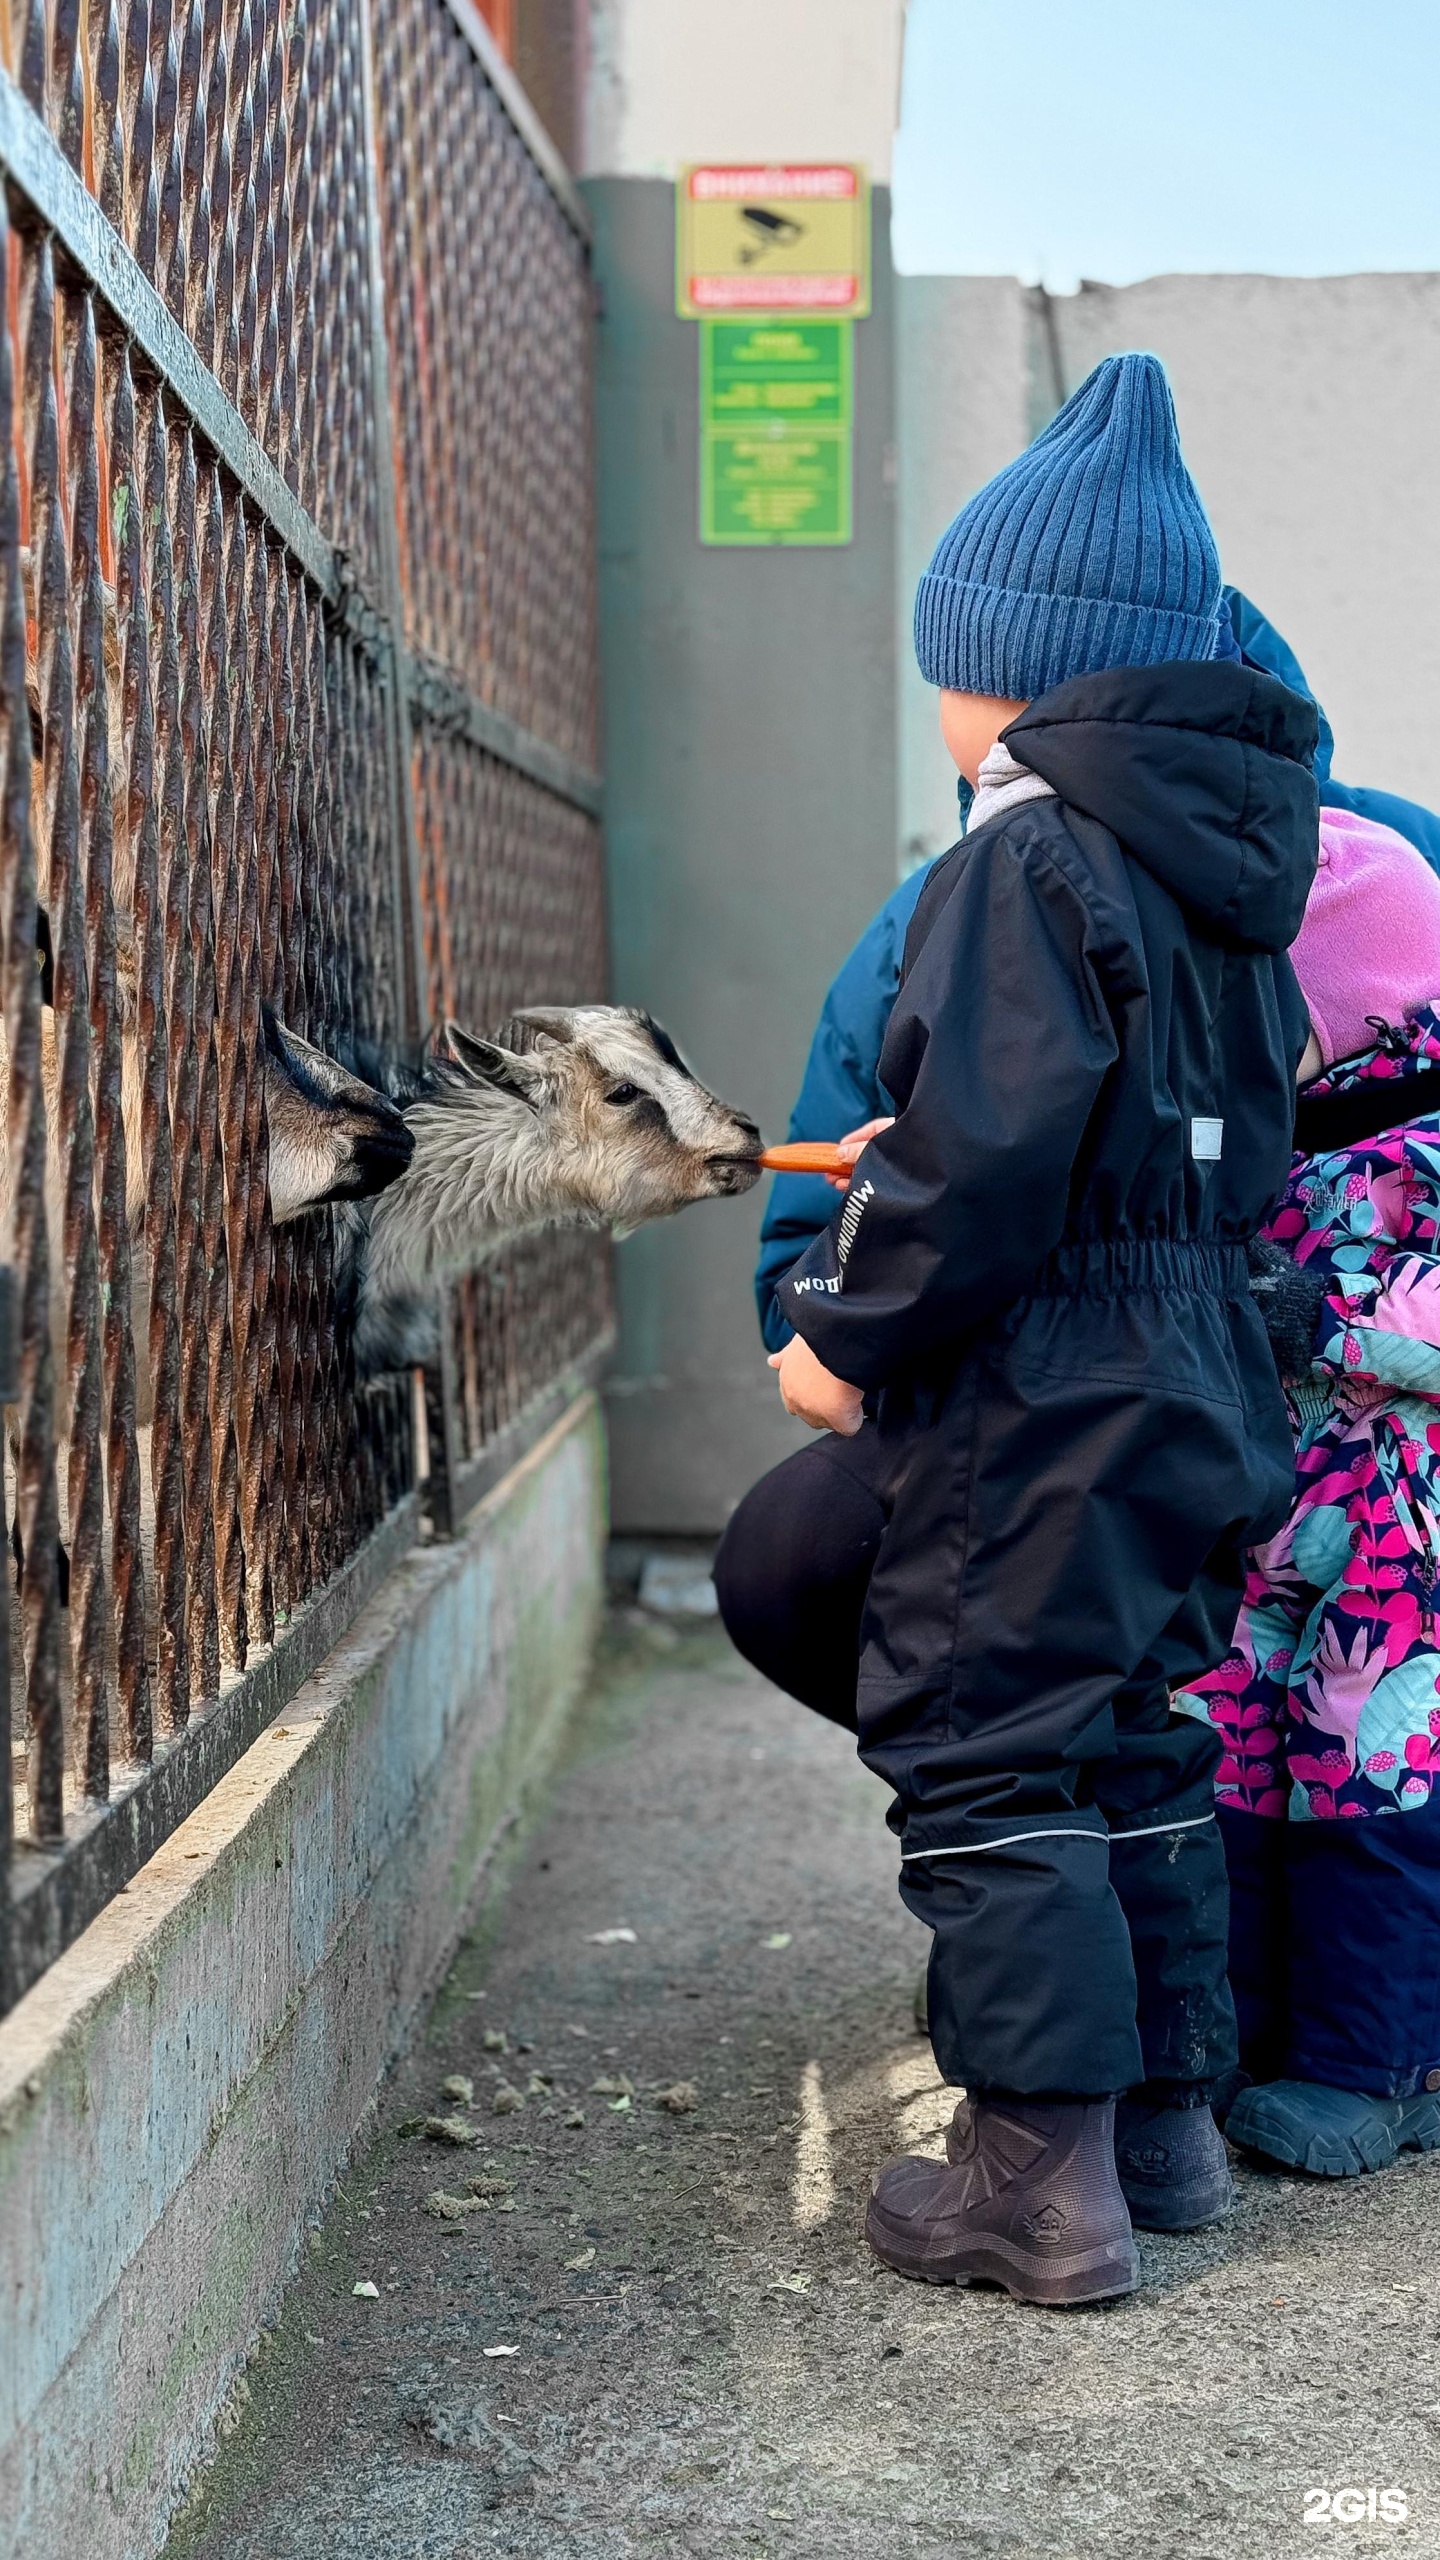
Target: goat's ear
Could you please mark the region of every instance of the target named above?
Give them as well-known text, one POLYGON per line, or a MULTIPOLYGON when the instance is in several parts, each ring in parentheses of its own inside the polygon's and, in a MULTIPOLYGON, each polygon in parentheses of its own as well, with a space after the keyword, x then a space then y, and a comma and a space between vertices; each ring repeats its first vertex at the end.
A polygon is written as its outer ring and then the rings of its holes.
POLYGON ((292 1059, 292 1036, 270 1006, 262 1003, 261 1010, 261 1021, 263 1045, 268 1056, 280 1066, 289 1067, 292 1059))
POLYGON ((476 1038, 448 1019, 431 1041, 431 1055, 438 1069, 460 1080, 497 1089, 536 1109, 543 1089, 543 1081, 529 1061, 496 1043, 476 1038))
POLYGON ((338 1063, 303 1039, 283 1022, 270 1006, 262 1004, 261 1013, 263 1043, 268 1060, 305 1096, 327 1095, 344 1074, 338 1063))
POLYGON ((576 1036, 575 1015, 573 1009, 538 1007, 525 1007, 512 1014, 508 1027, 526 1044, 549 1042, 561 1045, 572 1045, 576 1036))

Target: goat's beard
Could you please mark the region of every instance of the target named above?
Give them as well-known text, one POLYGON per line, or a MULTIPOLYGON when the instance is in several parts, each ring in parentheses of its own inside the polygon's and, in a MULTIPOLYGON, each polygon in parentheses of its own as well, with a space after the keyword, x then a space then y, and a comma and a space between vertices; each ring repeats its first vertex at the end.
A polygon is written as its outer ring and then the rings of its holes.
POLYGON ((605 1198, 592 1203, 589 1213, 593 1220, 627 1235, 642 1225, 667 1218, 703 1201, 740 1195, 758 1181, 760 1168, 751 1166, 742 1158, 721 1158, 716 1155, 700 1159, 686 1158, 679 1163, 659 1169, 649 1163, 637 1169, 629 1181, 607 1184, 605 1198))

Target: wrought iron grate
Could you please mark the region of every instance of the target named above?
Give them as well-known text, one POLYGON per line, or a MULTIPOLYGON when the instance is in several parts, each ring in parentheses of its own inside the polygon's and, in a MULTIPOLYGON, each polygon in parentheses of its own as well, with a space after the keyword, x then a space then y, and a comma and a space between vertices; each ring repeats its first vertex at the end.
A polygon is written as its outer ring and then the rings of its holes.
MULTIPOLYGON (((18 1307, 5 1482, 21 1569, 11 1645, 14 1758, 0 1765, 0 1995, 21 1991, 244 1749, 416 1532, 414 1397, 406 1379, 357 1389, 336 1298, 329 1213, 270 1225, 261 1006, 325 1049, 409 1053, 441 1012, 490 1028, 518 1002, 595 997, 606 983, 596 781, 588 263, 581 208, 461 0, 340 1, 281 13, 257 0, 18 0, 0 15, 0 227, 8 296, 0 344, 0 1002, 6 1058, 6 1245, 18 1307)), ((533 1238, 457 1290, 428 1427, 452 1522, 485 1451, 498 1454, 606 1335, 608 1277, 595 1238, 533 1238)))

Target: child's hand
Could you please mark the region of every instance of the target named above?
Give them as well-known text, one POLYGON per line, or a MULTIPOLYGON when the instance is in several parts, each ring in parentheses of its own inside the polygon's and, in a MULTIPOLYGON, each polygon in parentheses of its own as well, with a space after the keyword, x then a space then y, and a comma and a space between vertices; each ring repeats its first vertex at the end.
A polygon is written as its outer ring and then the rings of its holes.
POLYGON ((834 1188, 843 1193, 848 1190, 852 1169, 862 1151, 872 1138, 893 1125, 893 1116, 876 1118, 844 1136, 838 1143, 844 1162, 844 1170, 822 1177, 834 1188))
POLYGON ((862 1392, 828 1372, 801 1336, 795 1335, 783 1351, 769 1356, 768 1365, 777 1372, 781 1398, 786 1410, 817 1430, 829 1429, 845 1437, 856 1436, 863 1424, 862 1392))

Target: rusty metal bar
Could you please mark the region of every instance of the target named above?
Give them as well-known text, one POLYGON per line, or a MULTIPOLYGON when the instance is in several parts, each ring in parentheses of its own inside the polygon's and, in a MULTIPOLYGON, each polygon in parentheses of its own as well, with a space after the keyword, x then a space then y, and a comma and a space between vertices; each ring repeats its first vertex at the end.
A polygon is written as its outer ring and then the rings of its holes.
MULTIPOLYGON (((16 1997, 11 1894, 13 1807, 10 1741, 6 1732, 0 1754, 0 2017, 16 1997)), ((19 1294, 16 1271, 9 1265, 0 1265, 0 1407, 14 1404, 19 1395, 19 1294)), ((0 1664, 5 1665, 7 1694, 10 1656, 10 1579, 8 1571, 0 1571, 0 1664)), ((0 1467, 0 1558, 8 1552, 4 1475, 0 1467)))
POLYGON ((451 1288, 443 1282, 438 1291, 438 1347, 434 1359, 426 1364, 423 1375, 427 1455, 427 1469, 424 1486, 427 1518, 435 1536, 453 1539, 465 1514, 457 1483, 463 1468, 464 1443, 458 1406, 451 1288))
MULTIPOLYGON (((105 596, 100 564, 102 423, 94 306, 90 292, 67 283, 61 293, 70 550, 69 599, 75 673, 79 817, 76 869, 89 1021, 92 1198, 86 1203, 83 1237, 84 1279, 94 1312, 87 1316, 85 1411, 74 1418, 70 1453, 71 1621, 75 1705, 95 1689, 106 1658, 104 1516, 107 1502, 111 1521, 110 1579, 121 1754, 133 1762, 149 1758, 152 1706, 145 1639, 146 1606, 141 1537, 126 1148, 122 1101, 122 1034, 116 936, 105 596)), ((108 1729, 103 1750, 96 1730, 92 1792, 108 1788, 108 1729)), ((96 1726, 108 1707, 101 1694, 89 1713, 96 1726)), ((52 891, 49 923, 55 936, 58 908, 52 891)), ((64 1014, 57 953, 57 1010, 64 1014)))
POLYGON ((376 499, 380 576, 389 629, 385 653, 387 725, 391 744, 393 885, 397 977, 406 999, 405 1027, 417 1052, 430 1026, 411 771, 408 664, 403 651, 404 615, 393 449, 394 433, 386 317, 384 255, 378 182, 379 150, 370 0, 358 0, 363 82, 372 408, 376 423, 376 499))
MULTIPOLYGON (((191 837, 190 922, 195 968, 194 1044, 198 1070, 199 1209, 208 1369, 210 1504, 213 1521, 219 1654, 227 1668, 244 1668, 247 1649, 244 1562, 240 1538, 228 1223, 226 1215, 225 1155, 229 1153, 241 1215, 245 1191, 240 1148, 244 1117, 243 1068, 237 1056, 242 1038, 234 948, 239 893, 234 878, 234 783, 224 559, 225 537, 219 476, 208 461, 196 469, 193 510, 194 540, 193 585, 198 608, 192 637, 184 622, 186 655, 195 650, 190 685, 196 746, 194 810, 199 832, 191 837)), ((231 524, 243 539, 243 510, 236 509, 231 524)), ((193 521, 188 498, 180 521, 193 521)))
POLYGON ((471 693, 435 661, 412 649, 407 654, 406 674, 409 703, 418 718, 445 735, 460 736, 592 816, 599 817, 603 800, 602 777, 471 693))
POLYGON ((170 1098, 172 1029, 168 997, 166 893, 176 785, 170 761, 177 685, 171 612, 171 551, 166 516, 166 424, 159 388, 133 393, 127 350, 113 352, 112 446, 126 475, 116 482, 117 503, 123 491, 117 565, 117 604, 123 652, 122 691, 130 756, 125 809, 133 901, 137 1022, 141 1046, 140 1140, 144 1183, 143 1242, 150 1275, 147 1351, 152 1410, 150 1458, 157 1616, 156 1683, 160 1729, 167 1735, 179 1730, 188 1718, 191 1678, 184 1524, 184 1463, 180 1422, 180 1290, 170 1098), (151 664, 151 615, 161 634, 157 663, 151 664))
MULTIPOLYGON (((37 883, 24 557, 21 546, 20 424, 28 403, 31 333, 22 294, 17 346, 7 325, 0 360, 0 566, 0 669, 5 707, 3 828, 4 1014, 9 1059, 10 1254, 19 1273, 21 1319, 16 1524, 24 1571, 21 1589, 21 1631, 25 1665, 28 1823, 31 1838, 47 1842, 63 1838, 64 1730, 60 1672, 59 1523, 54 1444, 54 1366, 51 1331, 47 1185, 47 1118, 42 1070, 41 993, 35 966, 37 883)), ((14 253, 7 207, 0 201, 0 237, 8 270, 14 253)), ((26 437, 24 497, 30 496, 30 455, 26 437)), ((47 355, 53 364, 53 328, 47 355)))
POLYGON ((152 612, 162 632, 164 684, 156 711, 160 753, 161 897, 165 916, 166 1011, 171 1033, 170 1089, 180 1346, 179 1419, 182 1456, 191 1694, 184 1711, 219 1694, 221 1658, 215 1576, 216 1522, 212 1506, 212 1451, 209 1390, 211 1357, 205 1253, 206 1131, 203 1125, 209 1027, 202 995, 197 1013, 195 929, 208 907, 200 720, 194 448, 188 424, 182 421, 167 431, 158 460, 166 472, 152 575, 152 612))
POLYGON ((613 1327, 607 1325, 585 1352, 556 1379, 533 1396, 515 1417, 500 1426, 474 1455, 460 1461, 446 1484, 444 1521, 436 1523, 438 1535, 457 1536, 471 1512, 581 1393, 599 1383, 616 1340, 613 1327))
MULTIPOLYGON (((38 892, 49 916, 54 960, 54 1063, 51 1101, 58 1120, 64 1299, 64 1379, 59 1405, 59 1436, 66 1449, 64 1522, 69 1554, 71 1669, 70 1740, 76 1780, 85 1798, 104 1800, 109 1780, 108 1694, 100 1425, 99 1271, 93 1212, 94 1136, 90 1081, 90 1004, 75 654, 69 612, 71 534, 76 532, 67 458, 84 433, 57 381, 57 334, 65 336, 67 296, 57 313, 54 268, 48 240, 24 264, 20 294, 24 337, 24 448, 30 491, 30 560, 36 630, 35 681, 40 729, 38 892)), ((49 1829, 50 1809, 32 1795, 32 1824, 49 1829)), ((46 1753, 49 1735, 32 1735, 32 1758, 46 1753)))

